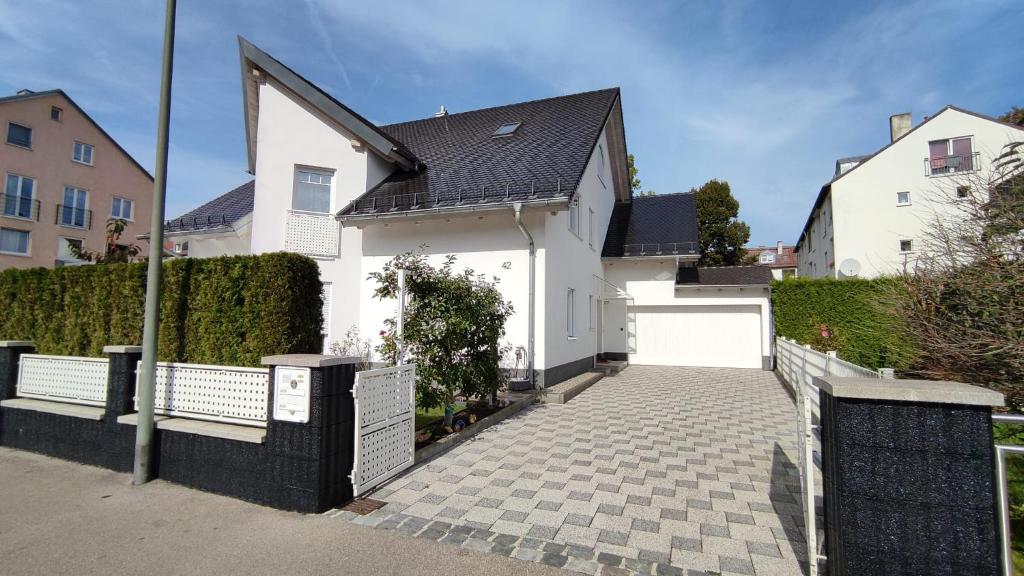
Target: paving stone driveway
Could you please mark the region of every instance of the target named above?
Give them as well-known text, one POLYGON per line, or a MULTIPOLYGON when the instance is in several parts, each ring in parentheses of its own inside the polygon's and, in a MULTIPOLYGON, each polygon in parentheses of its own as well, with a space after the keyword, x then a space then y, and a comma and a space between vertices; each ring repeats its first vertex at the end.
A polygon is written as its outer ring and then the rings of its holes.
POLYGON ((540 404, 487 430, 443 456, 396 479, 370 497, 389 502, 384 509, 353 521, 588 573, 611 573, 799 575, 805 552, 795 448, 795 408, 773 373, 753 370, 632 366, 617 376, 604 379, 565 405, 540 404))

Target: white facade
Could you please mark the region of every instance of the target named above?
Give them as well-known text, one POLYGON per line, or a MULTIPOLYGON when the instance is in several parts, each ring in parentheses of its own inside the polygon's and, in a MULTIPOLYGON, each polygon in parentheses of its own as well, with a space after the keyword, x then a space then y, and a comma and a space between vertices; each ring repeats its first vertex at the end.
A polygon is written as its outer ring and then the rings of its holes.
POLYGON ((202 230, 191 232, 172 232, 165 235, 165 247, 177 255, 199 258, 223 256, 251 254, 252 215, 251 213, 235 221, 228 227, 224 227, 213 230, 202 230))
POLYGON ((845 278, 840 269, 845 261, 850 270, 859 269, 856 276, 869 278, 900 273, 907 267, 912 267, 924 246, 928 232, 938 219, 957 218, 960 214, 954 202, 979 198, 985 191, 977 189, 992 176, 992 162, 1009 142, 1023 139, 1021 129, 953 108, 946 108, 873 156, 838 177, 825 187, 820 205, 815 208, 798 245, 799 276, 845 278), (944 173, 932 169, 930 163, 930 143, 969 137, 971 143, 970 170, 944 173), (970 186, 968 195, 958 201, 958 187, 970 186))
MULTIPOLYGON (((768 286, 676 286, 677 262, 673 259, 605 261, 605 278, 611 283, 624 289, 632 298, 628 311, 635 318, 629 343, 629 362, 639 364, 751 368, 770 367, 772 329, 769 290, 768 286)), ((622 314, 623 305, 614 306, 618 314, 622 314)), ((606 336, 610 340, 616 338, 614 331, 606 336)), ((623 345, 620 337, 615 344, 623 345)))

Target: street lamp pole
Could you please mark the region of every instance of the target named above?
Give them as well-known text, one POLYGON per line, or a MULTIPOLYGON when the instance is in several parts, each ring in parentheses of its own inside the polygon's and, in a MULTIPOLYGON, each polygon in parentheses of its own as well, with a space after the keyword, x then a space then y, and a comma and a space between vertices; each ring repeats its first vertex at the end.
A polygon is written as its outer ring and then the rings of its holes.
POLYGON ((160 295, 162 286, 163 226, 165 205, 170 111, 176 6, 176 0, 166 0, 166 7, 157 146, 146 292, 142 360, 136 393, 138 397, 138 413, 133 480, 133 485, 141 485, 152 479, 155 377, 159 322, 160 295))

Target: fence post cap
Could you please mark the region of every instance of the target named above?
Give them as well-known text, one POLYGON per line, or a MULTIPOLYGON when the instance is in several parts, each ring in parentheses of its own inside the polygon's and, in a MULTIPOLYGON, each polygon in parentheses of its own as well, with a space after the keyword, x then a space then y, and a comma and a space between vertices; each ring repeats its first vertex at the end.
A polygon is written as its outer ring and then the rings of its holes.
POLYGON ((261 364, 269 366, 283 366, 300 367, 319 368, 343 364, 357 364, 363 362, 363 358, 356 356, 351 356, 347 357, 316 354, 282 354, 262 357, 261 364))
POLYGON ((143 347, 138 345, 108 345, 103 347, 103 354, 141 354, 143 351, 143 347))
POLYGON ((34 344, 32 341, 12 340, 0 340, 0 348, 19 348, 30 347, 34 348, 34 344))
POLYGON ((831 376, 824 377, 814 376, 813 384, 834 397, 872 400, 951 404, 996 407, 1005 405, 1003 394, 984 388, 964 383, 947 381, 907 380, 886 380, 875 378, 851 378, 831 376))

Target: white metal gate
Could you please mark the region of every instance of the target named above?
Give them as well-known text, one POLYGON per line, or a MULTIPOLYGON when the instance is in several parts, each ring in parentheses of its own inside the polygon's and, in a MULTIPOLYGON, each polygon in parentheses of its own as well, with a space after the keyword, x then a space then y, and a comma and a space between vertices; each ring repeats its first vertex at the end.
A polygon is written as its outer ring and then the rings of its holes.
POLYGON ((356 373, 352 394, 355 399, 355 456, 351 478, 355 497, 360 495, 410 467, 414 463, 415 407, 415 363, 356 373))

